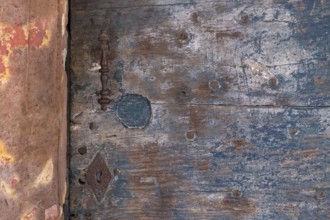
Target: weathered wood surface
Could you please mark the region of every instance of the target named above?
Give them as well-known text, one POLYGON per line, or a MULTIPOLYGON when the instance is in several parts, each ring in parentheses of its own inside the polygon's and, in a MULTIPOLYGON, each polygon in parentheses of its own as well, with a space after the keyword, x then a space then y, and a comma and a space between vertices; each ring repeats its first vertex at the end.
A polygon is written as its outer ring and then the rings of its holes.
POLYGON ((71 219, 329 219, 329 148, 330 138, 329 79, 330 1, 294 1, 289 3, 278 1, 147 1, 86 1, 72 1, 71 12, 72 43, 71 130, 71 219), (98 68, 99 52, 97 36, 103 26, 111 36, 109 59, 112 72, 111 88, 115 102, 108 111, 102 112, 97 102, 100 86, 98 68), (124 96, 133 92, 149 99, 152 111, 149 123, 144 129, 130 129, 124 126, 118 118, 118 106, 124 96), (97 152, 101 153, 108 165, 113 177, 105 198, 98 203, 85 179, 87 169, 97 152))
POLYGON ((152 105, 153 113, 150 125, 143 130, 131 130, 124 128, 111 111, 106 115, 89 109, 74 118, 72 128, 72 146, 75 146, 72 155, 72 186, 71 203, 72 213, 82 220, 84 214, 91 214, 94 219, 245 219, 328 219, 329 198, 329 119, 330 109, 300 108, 296 109, 224 107, 208 106, 152 105), (116 168, 120 170, 120 175, 112 184, 103 203, 97 204, 87 184, 80 185, 86 181, 84 175, 87 167, 97 151, 101 151, 109 164, 111 171, 116 168), (87 147, 87 153, 82 155, 78 150, 87 147))
POLYGON ((112 53, 108 55, 113 62, 114 77, 126 92, 138 93, 149 98, 153 102, 176 102, 176 98, 183 92, 186 94, 185 103, 198 103, 260 105, 315 105, 320 106, 329 105, 329 43, 328 23, 329 3, 325 2, 323 6, 316 2, 314 9, 305 7, 304 12, 299 8, 285 9, 290 6, 279 4, 247 5, 234 3, 224 3, 185 4, 176 6, 148 7, 78 11, 73 11, 73 25, 78 25, 78 34, 73 34, 73 53, 82 55, 73 57, 77 80, 73 86, 76 101, 94 101, 94 96, 86 100, 87 91, 93 92, 98 89, 96 71, 86 71, 98 62, 98 30, 106 23, 112 38, 112 53), (89 80, 80 80, 79 76, 89 80))

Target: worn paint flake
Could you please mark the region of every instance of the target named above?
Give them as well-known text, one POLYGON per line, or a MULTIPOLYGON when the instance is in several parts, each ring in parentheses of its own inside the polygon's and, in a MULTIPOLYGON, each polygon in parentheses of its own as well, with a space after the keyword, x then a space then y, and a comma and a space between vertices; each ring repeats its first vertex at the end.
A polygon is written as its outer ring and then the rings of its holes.
POLYGON ((21 220, 35 220, 36 218, 36 216, 37 208, 35 207, 27 211, 22 215, 21 220))
POLYGON ((8 165, 9 164, 13 162, 14 162, 14 158, 13 157, 10 153, 8 153, 7 147, 4 142, 0 140, 0 166, 8 165))
POLYGON ((54 204, 56 205, 54 205, 49 208, 45 210, 45 220, 58 220, 59 218, 59 210, 58 205, 54 204))
POLYGON ((35 20, 23 26, 17 24, 11 25, 4 23, 0 23, 0 85, 4 84, 8 81, 10 74, 10 57, 14 50, 27 47, 28 45, 33 47, 42 48, 49 45, 51 37, 51 32, 48 27, 49 25, 47 21, 43 22, 39 20, 35 20))
POLYGON ((3 181, 0 181, 0 189, 2 189, 2 190, 6 195, 10 197, 14 195, 16 191, 7 183, 3 181))
POLYGON ((51 159, 49 159, 46 163, 44 167, 37 178, 36 179, 34 184, 36 187, 40 185, 45 185, 49 183, 53 180, 54 168, 53 160, 51 159))

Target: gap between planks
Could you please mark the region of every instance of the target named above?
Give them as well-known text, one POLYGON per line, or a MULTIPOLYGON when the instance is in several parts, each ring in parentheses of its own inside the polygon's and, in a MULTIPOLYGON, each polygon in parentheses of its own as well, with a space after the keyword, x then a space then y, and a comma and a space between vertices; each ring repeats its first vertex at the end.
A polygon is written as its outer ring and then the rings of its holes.
MULTIPOLYGON (((189 103, 185 104, 181 103, 158 102, 150 102, 151 105, 156 105, 163 106, 161 105, 174 106, 207 106, 224 107, 233 108, 231 107, 244 108, 304 108, 311 109, 316 108, 320 109, 325 108, 330 108, 330 105, 309 106, 301 105, 255 105, 235 104, 225 104, 199 103, 189 103)), ((97 102, 83 101, 72 101, 72 103, 83 104, 92 104, 97 102)))

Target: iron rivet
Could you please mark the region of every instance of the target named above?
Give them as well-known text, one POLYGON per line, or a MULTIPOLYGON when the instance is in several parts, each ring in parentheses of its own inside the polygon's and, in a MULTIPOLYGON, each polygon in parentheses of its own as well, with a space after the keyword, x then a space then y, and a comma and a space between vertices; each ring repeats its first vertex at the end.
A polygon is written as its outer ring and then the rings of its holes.
POLYGON ((188 131, 185 136, 186 136, 187 139, 191 141, 195 139, 196 138, 195 131, 191 130, 192 131, 188 131))
POLYGON ((210 80, 209 83, 209 88, 214 91, 219 89, 220 87, 221 89, 221 86, 217 80, 210 80))
POLYGON ((83 146, 78 149, 79 154, 83 155, 87 153, 87 147, 85 146, 83 146))
POLYGON ((298 134, 299 132, 298 128, 296 126, 292 126, 289 128, 289 132, 291 136, 294 136, 298 134))

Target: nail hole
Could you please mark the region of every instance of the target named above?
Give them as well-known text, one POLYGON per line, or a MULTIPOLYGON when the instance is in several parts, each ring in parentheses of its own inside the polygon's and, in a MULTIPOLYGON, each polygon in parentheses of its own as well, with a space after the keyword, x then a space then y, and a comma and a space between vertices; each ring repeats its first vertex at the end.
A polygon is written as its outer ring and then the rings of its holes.
POLYGON ((239 190, 237 189, 233 191, 233 196, 236 197, 240 197, 242 194, 243 193, 239 190))
POLYGON ((241 18, 241 20, 243 24, 247 24, 249 21, 249 16, 247 15, 243 15, 241 18))
POLYGON ((86 146, 83 146, 78 149, 79 154, 83 155, 87 153, 87 149, 86 146))
POLYGON ((152 76, 150 77, 149 78, 150 81, 155 81, 156 79, 156 77, 152 76))
POLYGON ((168 189, 160 189, 160 194, 161 196, 165 196, 168 195, 169 192, 168 189))
POLYGON ((191 15, 191 19, 194 23, 198 23, 198 16, 197 12, 195 12, 191 15))
POLYGON ((178 43, 177 41, 178 45, 176 46, 181 47, 184 45, 187 45, 188 44, 190 40, 189 38, 190 38, 189 34, 184 31, 179 34, 178 35, 178 43))
POLYGON ((187 41, 188 40, 188 36, 186 32, 185 34, 184 32, 180 34, 180 40, 183 41, 187 41))
POLYGON ((97 128, 97 126, 95 122, 91 122, 90 124, 89 122, 89 129, 92 130, 96 130, 97 128))
POLYGON ((183 85, 183 86, 178 87, 176 90, 176 96, 177 100, 182 102, 183 101, 187 101, 192 99, 192 95, 193 95, 191 90, 192 89, 188 87, 183 85))
POLYGON ((84 180, 80 179, 78 180, 79 184, 84 185, 86 182, 84 180))
POLYGON ((269 80, 269 84, 270 88, 275 89, 278 87, 278 79, 275 77, 273 77, 269 80))
POLYGON ((102 170, 101 170, 97 172, 96 173, 96 179, 97 183, 101 184, 99 183, 101 183, 102 175, 102 170))
POLYGON ((326 196, 326 192, 322 191, 321 191, 319 195, 320 200, 321 199, 324 199, 326 196))

